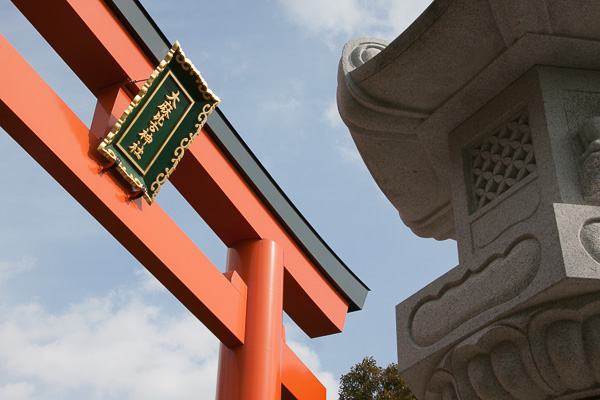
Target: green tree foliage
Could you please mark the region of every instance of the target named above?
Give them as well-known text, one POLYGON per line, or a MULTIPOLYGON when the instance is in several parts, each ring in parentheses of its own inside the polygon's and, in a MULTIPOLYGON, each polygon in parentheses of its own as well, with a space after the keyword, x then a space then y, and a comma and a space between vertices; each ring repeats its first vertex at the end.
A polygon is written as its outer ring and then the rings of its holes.
POLYGON ((339 396, 339 400, 417 400, 401 378, 398 373, 397 365, 394 363, 390 364, 385 368, 379 367, 373 357, 365 357, 362 361, 351 368, 350 372, 342 376, 340 380, 339 396))

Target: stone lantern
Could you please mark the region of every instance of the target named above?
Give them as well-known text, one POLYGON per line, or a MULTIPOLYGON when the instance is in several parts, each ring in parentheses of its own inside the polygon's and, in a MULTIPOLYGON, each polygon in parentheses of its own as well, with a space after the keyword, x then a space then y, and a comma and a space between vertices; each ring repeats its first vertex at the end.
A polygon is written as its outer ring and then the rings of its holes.
POLYGON ((591 399, 600 396, 600 37, 600 0, 436 0, 407 30, 391 43, 371 38, 354 39, 345 46, 339 70, 338 107, 369 170, 406 225, 418 236, 457 240, 459 265, 397 306, 398 364, 402 377, 420 400, 496 400, 591 399))

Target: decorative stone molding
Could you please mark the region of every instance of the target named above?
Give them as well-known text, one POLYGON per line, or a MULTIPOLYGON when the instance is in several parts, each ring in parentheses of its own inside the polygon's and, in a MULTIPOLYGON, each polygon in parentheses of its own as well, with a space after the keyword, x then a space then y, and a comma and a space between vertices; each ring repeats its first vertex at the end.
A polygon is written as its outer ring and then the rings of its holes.
POLYGON ((600 394, 600 304, 598 293, 540 306, 506 318, 473 335, 449 351, 433 374, 425 395, 425 400, 524 400, 577 399, 600 394))
POLYGON ((369 38, 358 38, 350 42, 345 51, 342 63, 344 67, 343 69, 348 73, 359 67, 369 61, 387 47, 388 42, 379 39, 369 38))
POLYGON ((471 230, 473 239, 473 244, 476 249, 481 249, 490 244, 506 231, 521 222, 533 216, 539 208, 541 201, 540 193, 537 182, 533 182, 524 187, 512 187, 510 193, 505 194, 503 199, 490 206, 494 210, 482 210, 481 214, 472 216, 471 230), (503 218, 498 218, 499 214, 503 218))
POLYGON ((476 316, 489 309, 512 299, 524 290, 534 278, 540 265, 541 255, 541 247, 537 239, 531 238, 525 238, 510 247, 504 255, 497 255, 477 269, 467 271, 460 280, 447 283, 435 297, 425 299, 421 304, 417 306, 409 321, 412 339, 418 346, 427 347, 437 342, 453 330, 469 319, 476 316), (490 281, 495 281, 494 285, 488 285, 490 281))
MULTIPOLYGON (((467 389, 459 389, 469 377, 459 378, 456 358, 449 358, 449 350, 475 344, 488 329, 499 324, 516 329, 511 340, 521 349, 515 332, 527 334, 528 325, 524 321, 542 313, 545 309, 568 308, 568 297, 579 298, 589 292, 600 294, 600 244, 600 211, 594 205, 560 204, 542 205, 537 213, 527 221, 514 227, 500 238, 418 292, 396 306, 398 343, 398 363, 402 377, 420 400, 426 399, 426 391, 433 392, 428 399, 450 399, 450 389, 456 386, 463 399, 481 399, 475 388, 482 393, 492 387, 498 379, 512 381, 511 390, 516 390, 517 384, 527 387, 532 385, 520 383, 524 372, 519 372, 516 377, 505 378, 488 375, 491 383, 486 384, 483 376, 471 384, 472 397, 464 397, 467 389), (560 308, 555 303, 541 308, 540 304, 552 302, 563 298, 560 308), (444 373, 440 378, 438 371, 443 368, 444 373)), ((472 364, 472 374, 487 370, 480 365, 486 365, 494 371, 500 371, 499 363, 492 357, 487 365, 479 358, 480 367, 473 369, 476 364, 472 364)), ((513 366, 509 371, 517 371, 521 368, 528 372, 529 379, 537 383, 535 374, 524 360, 524 366, 513 366)), ((586 397, 576 397, 574 392, 565 391, 565 398, 560 400, 579 400, 586 397)), ((518 190, 536 189, 534 184, 540 177, 518 190)), ((497 349, 493 351, 499 357, 508 357, 504 350, 497 349)), ((489 358, 496 342, 486 350, 489 358)), ((508 334, 494 333, 507 340, 508 334)), ((549 385, 556 393, 563 393, 557 388, 549 385)), ((556 330, 545 330, 555 336, 556 330)), ((544 386, 536 383, 536 390, 544 386)), ((541 356, 536 356, 536 366, 541 356)), ((466 365, 462 371, 469 371, 466 365)), ((508 399, 521 397, 514 395, 508 399)))

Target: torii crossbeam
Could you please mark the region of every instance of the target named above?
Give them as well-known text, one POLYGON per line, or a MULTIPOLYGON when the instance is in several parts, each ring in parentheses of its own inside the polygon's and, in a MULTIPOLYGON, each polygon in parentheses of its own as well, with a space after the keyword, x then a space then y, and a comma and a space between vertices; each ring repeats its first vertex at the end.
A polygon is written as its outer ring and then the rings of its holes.
POLYGON ((141 87, 135 80, 149 76, 170 45, 139 3, 133 0, 47 0, 43 2, 12 1, 70 67, 98 100, 91 128, 86 126, 0 34, 0 125, 221 341, 218 400, 247 399, 325 399, 325 389, 286 345, 281 318, 283 310, 312 338, 342 331, 347 312, 361 309, 369 289, 343 263, 308 224, 258 162, 219 110, 211 116, 170 179, 180 193, 207 223, 229 249, 227 273, 222 274, 156 203, 150 206, 142 200, 128 201, 128 194, 118 177, 100 170, 104 161, 96 152, 97 146, 141 87))

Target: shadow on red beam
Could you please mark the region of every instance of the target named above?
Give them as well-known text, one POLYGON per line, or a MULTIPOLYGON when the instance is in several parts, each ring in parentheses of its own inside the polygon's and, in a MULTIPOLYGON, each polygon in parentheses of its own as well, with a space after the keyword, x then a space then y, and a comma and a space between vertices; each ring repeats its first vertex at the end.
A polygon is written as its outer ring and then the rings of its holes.
MULTIPOLYGON (((11 0, 15 5, 69 66, 94 95, 98 95, 99 92, 116 83, 145 79, 151 74, 155 67, 145 56, 143 52, 118 21, 105 3, 99 0, 45 0, 41 1, 19 0, 11 0)), ((142 81, 139 85, 129 84, 129 88, 134 94, 143 85, 142 81)))
POLYGON ((243 344, 245 321, 245 299, 242 288, 238 288, 225 277, 218 270, 157 204, 150 207, 141 199, 134 201, 126 201, 126 192, 106 174, 102 175, 97 164, 88 154, 90 147, 90 131, 8 42, 0 34, 0 52, 3 56, 3 61, 0 65, 0 124, 10 135, 156 277, 202 322, 227 346, 243 344))

